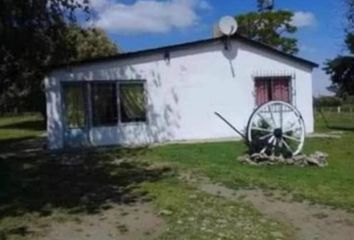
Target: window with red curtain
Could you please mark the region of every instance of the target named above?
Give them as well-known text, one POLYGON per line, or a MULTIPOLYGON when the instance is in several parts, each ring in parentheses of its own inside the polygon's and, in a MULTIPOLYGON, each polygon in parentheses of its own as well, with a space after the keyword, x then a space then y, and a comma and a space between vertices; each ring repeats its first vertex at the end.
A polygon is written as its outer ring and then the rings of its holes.
POLYGON ((255 82, 256 92, 256 105, 259 106, 263 104, 264 103, 268 102, 270 98, 268 88, 268 83, 269 79, 263 78, 257 78, 255 82))
POLYGON ((255 79, 256 98, 256 102, 257 106, 258 106, 265 103, 269 101, 276 100, 284 101, 290 103, 290 77, 259 77, 255 79))

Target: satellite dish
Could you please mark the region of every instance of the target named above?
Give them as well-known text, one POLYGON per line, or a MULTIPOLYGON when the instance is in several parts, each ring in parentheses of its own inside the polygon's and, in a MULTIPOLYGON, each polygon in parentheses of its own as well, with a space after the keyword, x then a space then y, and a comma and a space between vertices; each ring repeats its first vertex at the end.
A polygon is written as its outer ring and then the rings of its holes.
POLYGON ((228 16, 224 16, 226 17, 222 17, 219 22, 219 29, 222 34, 227 36, 231 36, 231 35, 235 34, 238 28, 238 25, 234 17, 228 16))

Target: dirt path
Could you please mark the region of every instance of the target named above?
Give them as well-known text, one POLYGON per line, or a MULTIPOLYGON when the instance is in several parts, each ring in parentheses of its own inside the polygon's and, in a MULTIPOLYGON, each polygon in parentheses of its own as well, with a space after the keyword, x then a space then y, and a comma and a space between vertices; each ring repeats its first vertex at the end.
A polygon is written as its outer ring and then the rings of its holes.
POLYGON ((132 206, 123 205, 121 206, 117 205, 99 214, 78 216, 76 220, 52 223, 43 233, 43 229, 40 229, 42 237, 36 238, 39 240, 116 240, 135 240, 144 239, 148 240, 153 239, 160 235, 165 229, 166 226, 163 220, 159 217, 153 214, 153 211, 148 204, 139 204, 132 206))
POLYGON ((298 202, 292 201, 290 196, 282 194, 280 191, 264 191, 259 189, 257 190, 233 190, 219 184, 210 183, 203 178, 198 179, 200 180, 186 180, 194 184, 201 190, 210 194, 220 196, 230 200, 245 201, 249 202, 263 214, 286 224, 293 228, 296 239, 301 240, 354 240, 354 215, 343 210, 334 210, 326 206, 310 204, 306 202, 298 202))

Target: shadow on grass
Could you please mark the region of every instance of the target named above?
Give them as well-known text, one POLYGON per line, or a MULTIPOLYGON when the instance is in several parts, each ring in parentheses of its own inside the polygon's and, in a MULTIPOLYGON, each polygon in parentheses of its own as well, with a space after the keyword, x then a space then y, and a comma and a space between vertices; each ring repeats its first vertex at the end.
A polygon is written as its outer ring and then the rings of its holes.
MULTIPOLYGON (((17 142, 17 146, 21 151, 17 154, 0 154, 0 217, 15 216, 20 216, 27 213, 38 213, 43 216, 47 216, 57 209, 65 210, 70 214, 83 213, 98 213, 110 203, 128 204, 138 201, 148 200, 144 193, 135 190, 139 187, 139 183, 146 181, 156 181, 162 178, 170 171, 166 168, 153 168, 146 164, 136 161, 146 153, 147 149, 126 149, 110 150, 109 152, 92 150, 86 151, 53 154, 43 151, 31 151, 29 143, 40 141, 40 139, 31 139, 17 142)), ((16 143, 12 143, 13 148, 16 143)))
POLYGON ((27 130, 40 131, 45 130, 45 122, 42 120, 30 120, 32 121, 27 121, 12 123, 5 125, 0 126, 0 129, 14 129, 27 130))
POLYGON ((328 129, 332 130, 343 131, 350 131, 354 132, 354 127, 348 126, 333 126, 329 125, 328 128, 328 129))
MULTIPOLYGON (((46 140, 42 137, 19 137, 21 138, 16 138, 0 139, 0 160, 3 159, 12 157, 15 158, 24 159, 33 155, 39 154, 43 154, 43 149, 47 148, 46 147, 46 140)), ((2 171, 0 168, 0 173, 1 175, 2 171)))

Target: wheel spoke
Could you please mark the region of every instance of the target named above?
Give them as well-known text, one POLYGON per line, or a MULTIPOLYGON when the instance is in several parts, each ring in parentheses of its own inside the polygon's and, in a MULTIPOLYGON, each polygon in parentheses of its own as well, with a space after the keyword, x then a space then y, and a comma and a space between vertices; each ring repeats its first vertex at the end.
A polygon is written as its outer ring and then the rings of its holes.
POLYGON ((268 133, 270 134, 267 134, 259 138, 260 140, 264 140, 269 137, 273 135, 273 133, 268 133))
POLYGON ((270 154, 274 155, 276 146, 277 144, 277 138, 274 138, 272 142, 272 153, 270 154))
POLYGON ((283 134, 283 136, 284 138, 298 142, 301 142, 301 140, 287 135, 285 134, 283 134))
POLYGON ((290 147, 283 138, 281 141, 288 150, 292 153, 293 153, 293 151, 290 147))
POLYGON ((267 129, 258 127, 253 127, 250 129, 255 130, 262 131, 263 132, 267 132, 269 133, 274 132, 270 129, 267 129))
POLYGON ((277 137, 276 139, 275 137, 273 141, 273 146, 276 146, 278 141, 277 137))
POLYGON ((272 111, 270 106, 268 106, 268 109, 270 113, 272 121, 274 125, 274 128, 278 127, 277 126, 275 120, 274 115, 272 111))
POLYGON ((259 153, 264 154, 267 148, 267 146, 265 146, 261 151, 261 152, 259 153))
POLYGON ((280 127, 282 130, 283 126, 283 107, 284 106, 280 105, 280 127))
POLYGON ((294 123, 292 127, 287 129, 288 130, 284 130, 285 133, 295 131, 301 129, 301 126, 296 126, 294 127, 295 124, 294 123))
POLYGON ((274 136, 271 136, 269 140, 268 141, 268 142, 264 148, 262 149, 260 153, 265 153, 265 152, 270 144, 272 143, 275 138, 274 136))

